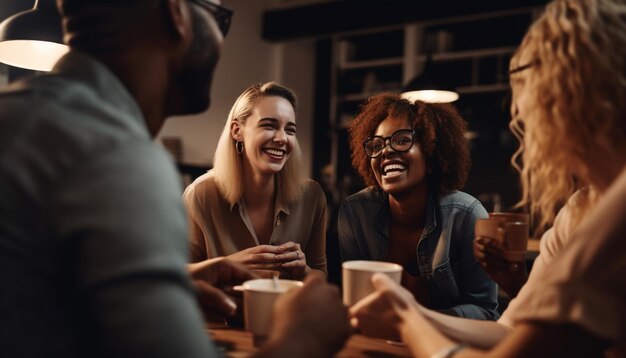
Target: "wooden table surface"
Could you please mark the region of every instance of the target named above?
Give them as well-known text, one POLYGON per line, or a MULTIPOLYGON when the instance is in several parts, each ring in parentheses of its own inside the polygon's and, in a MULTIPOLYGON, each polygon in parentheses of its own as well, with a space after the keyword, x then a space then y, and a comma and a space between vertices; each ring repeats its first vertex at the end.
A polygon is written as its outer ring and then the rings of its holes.
MULTIPOLYGON (((409 350, 402 343, 387 343, 386 341, 367 337, 360 335, 353 335, 346 343, 344 347, 335 357, 356 357, 411 357, 409 350)), ((256 350, 253 345, 252 334, 243 330, 242 328, 230 327, 211 327, 207 329, 212 339, 222 352, 229 358, 247 357, 256 350)))
POLYGON ((533 238, 529 238, 527 246, 527 259, 531 259, 531 260, 535 259, 538 254, 539 254, 540 248, 540 240, 538 239, 533 238))
MULTIPOLYGON (((353 335, 346 343, 344 347, 336 356, 341 358, 354 357, 411 357, 409 350, 403 344, 393 343, 389 343, 383 340, 375 339, 359 335, 353 335)), ((230 327, 219 324, 211 324, 207 329, 208 333, 219 348, 229 358, 247 357, 257 349, 254 347, 251 333, 245 331, 239 327, 230 327)), ((528 243, 527 254, 527 259, 534 259, 539 251, 539 240, 530 238, 528 243)))

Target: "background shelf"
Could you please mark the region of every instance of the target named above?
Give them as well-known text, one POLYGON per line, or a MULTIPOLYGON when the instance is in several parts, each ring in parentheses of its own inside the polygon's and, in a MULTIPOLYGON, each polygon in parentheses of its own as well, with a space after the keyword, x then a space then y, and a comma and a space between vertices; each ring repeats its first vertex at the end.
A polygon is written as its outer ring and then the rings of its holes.
POLYGON ((330 88, 328 134, 330 138, 330 165, 334 176, 332 180, 339 189, 338 200, 363 188, 363 183, 351 166, 347 128, 358 112, 361 106, 370 96, 384 92, 400 93, 405 83, 421 72, 430 52, 432 60, 431 68, 439 74, 444 74, 462 96, 454 105, 468 123, 467 137, 470 143, 473 164, 465 190, 476 197, 490 198, 495 196, 504 210, 517 202, 519 195, 517 175, 508 162, 519 145, 508 129, 510 100, 510 88, 508 82, 508 63, 533 18, 536 8, 530 8, 508 12, 485 14, 464 18, 458 17, 406 24, 392 28, 368 29, 362 32, 333 36, 330 41, 330 88))

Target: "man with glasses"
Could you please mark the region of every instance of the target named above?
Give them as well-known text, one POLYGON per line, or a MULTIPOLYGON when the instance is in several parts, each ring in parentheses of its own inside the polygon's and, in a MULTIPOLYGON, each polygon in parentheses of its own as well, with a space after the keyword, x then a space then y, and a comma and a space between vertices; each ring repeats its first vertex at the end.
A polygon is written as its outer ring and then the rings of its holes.
MULTIPOLYGON (((187 271, 187 224, 182 205, 179 176, 166 153, 153 139, 168 116, 197 113, 208 109, 210 84, 233 13, 215 2, 196 0, 57 0, 63 19, 65 39, 72 50, 59 61, 52 72, 12 85, 0 91, 0 329, 0 357, 212 357, 218 354, 205 332, 197 298, 204 307, 230 314, 235 310, 233 300, 222 290, 253 276, 248 270, 221 259, 190 267, 191 280, 187 271)), ((313 280, 281 302, 281 315, 277 315, 274 334, 260 354, 270 356, 330 356, 341 347, 348 333, 347 314, 336 291, 324 283, 313 280)))
POLYGON ((209 11, 212 15, 214 19, 217 23, 221 33, 225 38, 230 28, 232 19, 233 11, 220 5, 207 0, 193 0, 191 1, 203 7, 209 11))

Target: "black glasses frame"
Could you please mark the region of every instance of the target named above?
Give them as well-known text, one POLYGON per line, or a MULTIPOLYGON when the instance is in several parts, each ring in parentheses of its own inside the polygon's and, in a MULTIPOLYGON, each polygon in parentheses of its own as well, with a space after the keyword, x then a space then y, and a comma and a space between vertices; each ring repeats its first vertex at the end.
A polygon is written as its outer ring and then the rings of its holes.
POLYGON ((208 0, 189 0, 192 2, 202 7, 208 11, 213 17, 217 23, 223 37, 226 37, 229 31, 232 21, 233 11, 227 8, 220 5, 214 3, 208 0))
POLYGON ((409 151, 413 147, 415 140, 415 135, 416 131, 412 129, 400 129, 395 132, 390 136, 386 137, 378 136, 373 136, 366 139, 362 144, 365 152, 367 156, 371 158, 375 158, 379 157, 387 146, 389 146, 395 151, 400 153, 409 151), (407 149, 403 150, 399 150, 395 148, 392 138, 398 134, 405 132, 411 134, 411 145, 407 149), (385 145, 384 146, 377 155, 370 154, 368 153, 367 144, 377 138, 382 139, 385 145))
POLYGON ((537 60, 531 62, 514 68, 508 71, 509 76, 512 74, 514 74, 525 70, 535 66, 539 65, 539 61, 537 60))

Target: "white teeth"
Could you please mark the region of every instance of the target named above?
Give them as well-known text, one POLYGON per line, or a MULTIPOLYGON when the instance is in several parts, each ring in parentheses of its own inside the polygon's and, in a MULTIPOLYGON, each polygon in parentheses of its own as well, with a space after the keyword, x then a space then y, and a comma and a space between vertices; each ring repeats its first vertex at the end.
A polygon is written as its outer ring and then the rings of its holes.
POLYGON ((406 169, 406 166, 402 164, 392 163, 394 164, 389 164, 384 166, 383 168, 383 172, 385 175, 393 171, 402 171, 406 169))
POLYGON ((283 156, 285 153, 286 152, 282 150, 272 149, 267 148, 269 149, 264 149, 265 152, 271 155, 278 156, 283 156))

